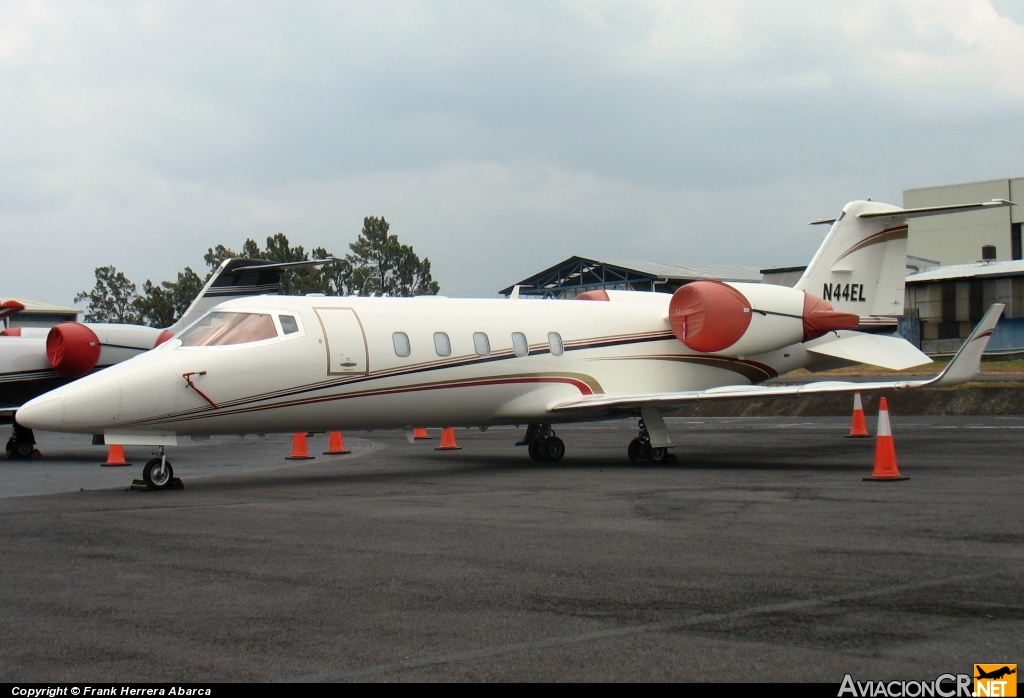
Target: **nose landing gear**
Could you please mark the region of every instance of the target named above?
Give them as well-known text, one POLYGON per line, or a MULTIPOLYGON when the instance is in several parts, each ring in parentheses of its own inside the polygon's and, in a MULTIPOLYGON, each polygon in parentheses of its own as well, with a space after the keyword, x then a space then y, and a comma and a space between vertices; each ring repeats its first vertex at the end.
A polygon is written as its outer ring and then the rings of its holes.
POLYGON ((180 479, 174 478, 172 466, 167 459, 163 447, 160 447, 160 456, 147 462, 143 470, 143 481, 147 489, 155 490, 172 489, 181 489, 183 486, 180 479))
POLYGON ((533 423, 528 426, 526 434, 522 440, 515 445, 527 445, 529 453, 532 460, 539 462, 559 462, 565 454, 564 442, 556 436, 549 424, 543 424, 533 423))

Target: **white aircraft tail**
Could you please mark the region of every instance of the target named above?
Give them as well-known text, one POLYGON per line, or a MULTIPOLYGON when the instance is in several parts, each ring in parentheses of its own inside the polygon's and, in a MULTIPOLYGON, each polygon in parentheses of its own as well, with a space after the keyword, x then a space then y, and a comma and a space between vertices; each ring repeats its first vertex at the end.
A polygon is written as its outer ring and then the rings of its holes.
POLYGON ((164 331, 175 334, 188 326, 216 305, 231 299, 249 296, 278 294, 281 289, 281 271, 336 262, 336 258, 330 258, 281 263, 243 258, 230 258, 223 261, 179 320, 164 331))
POLYGON ((838 219, 820 220, 813 223, 832 223, 830 231, 795 288, 829 301, 837 311, 856 314, 863 318, 872 317, 899 316, 903 314, 908 220, 912 218, 1011 205, 1009 201, 993 200, 984 203, 912 209, 903 209, 879 202, 855 201, 847 204, 838 219))

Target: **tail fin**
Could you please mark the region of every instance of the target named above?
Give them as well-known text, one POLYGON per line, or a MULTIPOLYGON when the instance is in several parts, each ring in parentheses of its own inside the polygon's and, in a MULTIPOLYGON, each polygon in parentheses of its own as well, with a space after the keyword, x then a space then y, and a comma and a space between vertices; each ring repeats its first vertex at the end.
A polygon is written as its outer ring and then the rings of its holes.
POLYGON ((275 262, 242 258, 231 258, 224 260, 203 287, 199 294, 179 320, 162 333, 168 337, 185 328, 216 305, 231 299, 249 296, 278 294, 281 289, 281 272, 289 269, 326 264, 338 261, 335 257, 294 262, 275 262))
POLYGON ((277 294, 281 290, 280 269, 268 262, 241 258, 229 258, 221 263, 179 320, 165 331, 173 335, 186 327, 216 305, 227 300, 234 298, 254 295, 277 294))
POLYGON ((903 312, 908 219, 918 217, 1012 205, 1008 200, 994 200, 984 203, 912 209, 903 209, 879 202, 855 201, 847 204, 838 219, 818 221, 814 223, 832 223, 831 229, 795 288, 823 298, 831 303, 837 311, 857 314, 862 317, 875 316, 900 316, 903 312))

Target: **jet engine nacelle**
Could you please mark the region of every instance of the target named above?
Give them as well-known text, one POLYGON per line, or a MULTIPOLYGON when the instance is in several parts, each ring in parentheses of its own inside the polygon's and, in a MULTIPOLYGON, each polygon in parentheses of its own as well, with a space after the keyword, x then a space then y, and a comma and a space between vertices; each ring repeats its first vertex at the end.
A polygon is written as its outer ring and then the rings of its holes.
POLYGON ((680 287, 674 294, 669 306, 669 321, 676 337, 693 351, 737 357, 760 354, 819 337, 830 331, 841 329, 855 329, 859 323, 859 315, 836 312, 828 302, 799 290, 770 284, 735 283, 701 280, 680 287))
POLYGON ((124 360, 156 346, 161 335, 161 330, 142 326, 99 323, 84 323, 69 322, 52 327, 46 337, 46 353, 49 364, 60 375, 71 378, 78 378, 87 374, 101 362, 104 366, 124 360))

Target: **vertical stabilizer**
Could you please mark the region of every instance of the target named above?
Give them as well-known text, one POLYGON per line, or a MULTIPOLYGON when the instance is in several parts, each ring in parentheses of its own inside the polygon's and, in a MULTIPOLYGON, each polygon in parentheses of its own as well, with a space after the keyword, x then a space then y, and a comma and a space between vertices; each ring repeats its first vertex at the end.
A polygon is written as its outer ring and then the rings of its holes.
POLYGON ((880 316, 901 316, 903 312, 908 226, 907 221, 911 218, 947 214, 1014 205, 1007 200, 993 200, 988 202, 910 209, 903 209, 883 203, 868 201, 854 201, 846 205, 795 288, 829 301, 837 311, 857 314, 861 317, 880 316))
POLYGON ((856 314, 862 317, 877 316, 898 316, 903 314, 904 288, 908 226, 902 216, 903 210, 887 204, 867 201, 854 201, 846 205, 803 275, 795 287, 830 302, 837 311, 856 314), (863 213, 881 213, 880 217, 862 218, 863 213))

